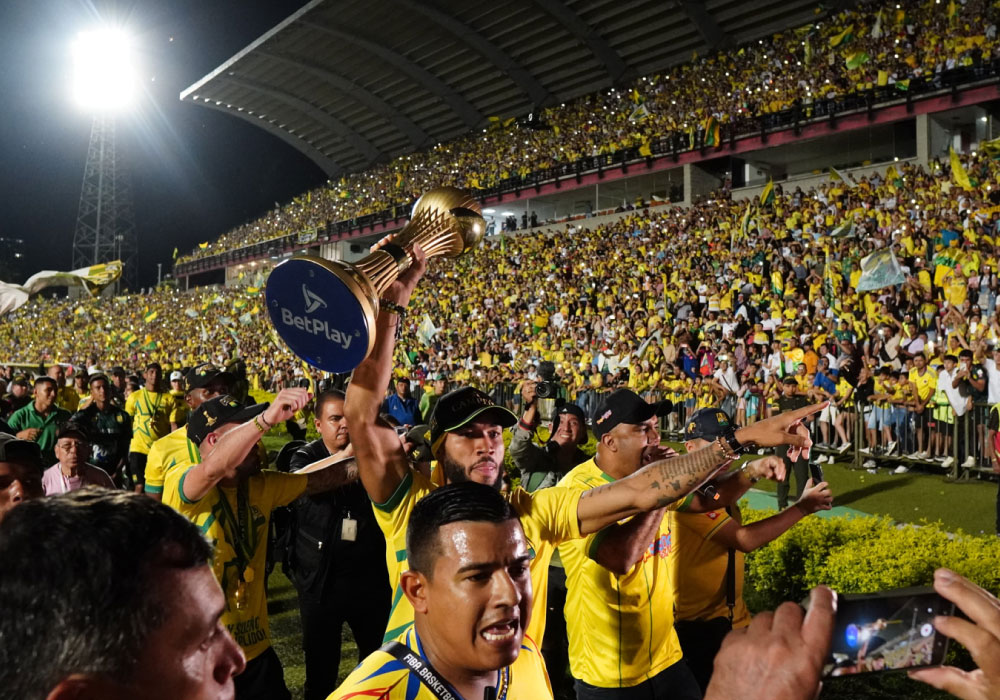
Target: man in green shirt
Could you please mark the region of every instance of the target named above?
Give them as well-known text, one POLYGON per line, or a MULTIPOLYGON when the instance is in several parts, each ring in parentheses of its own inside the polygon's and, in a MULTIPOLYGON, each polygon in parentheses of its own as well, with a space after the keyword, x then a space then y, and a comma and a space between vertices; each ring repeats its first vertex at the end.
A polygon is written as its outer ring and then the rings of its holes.
POLYGON ((14 412, 8 423, 17 438, 37 443, 41 451, 44 466, 50 466, 56 462, 54 448, 57 430, 69 420, 71 413, 56 406, 57 384, 55 380, 47 375, 36 378, 34 385, 34 401, 14 412))

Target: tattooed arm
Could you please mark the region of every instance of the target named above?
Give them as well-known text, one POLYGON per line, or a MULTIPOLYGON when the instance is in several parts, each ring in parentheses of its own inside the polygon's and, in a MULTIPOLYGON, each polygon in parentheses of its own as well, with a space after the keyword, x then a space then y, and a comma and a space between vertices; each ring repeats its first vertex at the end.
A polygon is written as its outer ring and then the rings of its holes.
MULTIPOLYGON (((726 466, 728 461, 722 448, 716 441, 699 450, 683 455, 651 463, 625 478, 585 492, 580 499, 577 512, 581 534, 589 534, 626 517, 666 506, 682 498, 726 466)), ((803 419, 823 409, 828 402, 822 402, 764 420, 737 431, 735 436, 743 444, 752 443, 763 448, 784 444, 792 446, 792 452, 809 449, 811 445, 808 430, 801 424, 803 419)))

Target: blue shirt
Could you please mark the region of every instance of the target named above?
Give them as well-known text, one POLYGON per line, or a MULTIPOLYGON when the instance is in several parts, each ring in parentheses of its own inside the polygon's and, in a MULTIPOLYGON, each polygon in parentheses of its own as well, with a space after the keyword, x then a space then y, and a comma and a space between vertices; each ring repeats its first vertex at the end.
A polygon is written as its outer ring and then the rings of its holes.
POLYGON ((412 397, 402 399, 394 393, 387 398, 383 405, 383 410, 397 420, 401 425, 415 425, 420 424, 421 418, 418 409, 418 404, 416 399, 412 397))

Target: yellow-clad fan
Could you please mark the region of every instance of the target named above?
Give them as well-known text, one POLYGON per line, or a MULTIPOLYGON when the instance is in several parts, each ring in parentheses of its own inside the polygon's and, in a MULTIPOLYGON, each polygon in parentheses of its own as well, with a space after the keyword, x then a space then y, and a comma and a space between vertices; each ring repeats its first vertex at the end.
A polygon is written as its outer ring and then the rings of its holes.
POLYGON ((154 442, 178 426, 171 424, 170 419, 175 407, 175 399, 168 391, 161 391, 162 369, 158 362, 147 364, 144 372, 145 386, 133 392, 127 397, 124 409, 132 418, 133 436, 130 444, 128 466, 130 476, 137 491, 142 491, 148 454, 154 442))
MULTIPOLYGON (((810 480, 797 502, 776 515, 744 526, 736 501, 727 506, 699 513, 679 510, 669 513, 672 551, 669 560, 670 578, 675 589, 674 622, 686 662, 704 693, 711 676, 713 662, 723 638, 729 631, 750 625, 750 615, 743 601, 744 555, 773 540, 807 515, 832 508, 832 494, 826 481, 814 485, 810 480)), ((729 417, 715 408, 698 412, 687 425, 684 433, 685 449, 689 452, 698 450, 725 433, 729 417)))

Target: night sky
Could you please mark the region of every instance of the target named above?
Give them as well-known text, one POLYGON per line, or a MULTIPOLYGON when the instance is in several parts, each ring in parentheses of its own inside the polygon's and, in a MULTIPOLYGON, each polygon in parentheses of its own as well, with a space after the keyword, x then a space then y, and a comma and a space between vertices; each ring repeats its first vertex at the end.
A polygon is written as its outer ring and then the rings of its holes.
MULTIPOLYGON (((131 168, 139 255, 138 284, 146 287, 156 282, 157 261, 169 270, 175 245, 183 252, 261 214, 326 179, 322 171, 299 152, 260 129, 234 117, 179 100, 180 93, 301 6, 306 0, 140 0, 99 6, 101 17, 116 16, 129 27, 139 49, 144 92, 135 111, 118 120, 119 142, 125 146, 131 168)), ((92 119, 73 103, 68 85, 71 72, 70 45, 78 32, 96 24, 95 4, 78 0, 5 0, 0 5, 0 235, 26 239, 26 258, 22 279, 2 280, 17 283, 40 269, 70 270, 74 229, 92 119)))

